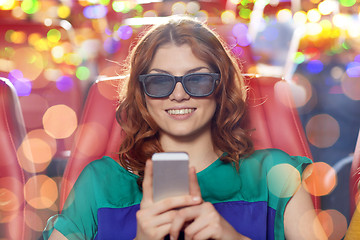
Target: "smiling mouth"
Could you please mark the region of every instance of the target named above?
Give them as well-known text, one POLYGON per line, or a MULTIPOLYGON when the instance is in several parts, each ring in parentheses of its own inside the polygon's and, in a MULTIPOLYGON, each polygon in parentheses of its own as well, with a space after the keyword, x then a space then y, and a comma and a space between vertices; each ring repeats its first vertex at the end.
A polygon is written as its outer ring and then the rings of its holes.
POLYGON ((171 115, 180 115, 189 114, 195 111, 195 109, 193 108, 190 108, 186 109, 173 109, 167 110, 167 113, 171 115))

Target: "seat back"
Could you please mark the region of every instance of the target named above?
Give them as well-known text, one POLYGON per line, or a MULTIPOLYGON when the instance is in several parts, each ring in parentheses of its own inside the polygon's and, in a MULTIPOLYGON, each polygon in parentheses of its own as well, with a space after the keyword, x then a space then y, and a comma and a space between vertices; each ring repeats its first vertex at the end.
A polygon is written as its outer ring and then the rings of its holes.
MULTIPOLYGON (((273 148, 279 148, 291 155, 295 155, 311 157, 311 155, 303 129, 296 110, 293 105, 291 95, 285 82, 278 78, 250 76, 246 78, 250 87, 249 96, 248 125, 244 127, 247 129, 255 129, 251 136, 254 142, 256 149, 273 148)), ((121 81, 117 78, 99 81, 95 82, 89 92, 84 109, 83 114, 75 139, 75 143, 64 173, 60 199, 60 209, 61 209, 73 185, 83 168, 90 162, 100 158, 105 155, 118 159, 117 152, 121 143, 123 134, 120 127, 115 118, 115 112, 118 104, 117 99, 117 87, 121 81)), ((319 201, 314 197, 315 206, 319 208, 319 201)))
POLYGON ((360 172, 360 132, 359 130, 358 138, 357 140, 355 149, 352 163, 350 173, 350 179, 349 183, 350 191, 350 212, 351 216, 353 214, 355 210, 356 204, 359 198, 359 192, 360 172))
POLYGON ((0 204, 0 239, 24 239, 25 225, 24 207, 25 207, 24 189, 25 179, 23 170, 18 161, 17 154, 17 150, 26 134, 25 127, 18 99, 14 88, 9 80, 0 77, 0 204))

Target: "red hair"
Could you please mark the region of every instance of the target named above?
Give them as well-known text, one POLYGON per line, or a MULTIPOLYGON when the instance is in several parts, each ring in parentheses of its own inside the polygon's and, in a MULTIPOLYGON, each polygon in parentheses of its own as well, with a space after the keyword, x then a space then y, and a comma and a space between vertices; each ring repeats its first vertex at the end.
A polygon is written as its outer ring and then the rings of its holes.
POLYGON ((126 91, 120 102, 116 117, 126 135, 119 152, 120 164, 129 170, 137 172, 142 178, 146 160, 150 158, 153 153, 163 151, 159 141, 158 127, 147 111, 143 90, 138 80, 139 75, 148 73, 149 67, 158 47, 168 43, 179 46, 185 44, 191 46, 194 56, 207 63, 213 70, 221 75, 221 80, 214 93, 217 104, 216 110, 212 120, 212 133, 214 146, 221 151, 229 153, 221 158, 222 161, 233 162, 238 167, 239 159, 254 152, 253 145, 246 131, 241 128, 241 124, 246 108, 246 96, 247 90, 238 63, 219 36, 205 25, 195 20, 188 18, 171 18, 168 22, 160 25, 154 26, 143 35, 131 52, 128 59, 128 75, 126 91))

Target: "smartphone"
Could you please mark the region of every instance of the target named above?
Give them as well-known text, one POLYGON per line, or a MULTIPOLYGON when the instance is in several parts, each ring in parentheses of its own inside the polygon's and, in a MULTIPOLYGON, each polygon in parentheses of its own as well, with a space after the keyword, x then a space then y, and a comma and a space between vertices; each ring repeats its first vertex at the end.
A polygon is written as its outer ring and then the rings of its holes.
POLYGON ((152 158, 153 164, 153 197, 154 201, 158 201, 165 198, 176 196, 185 195, 189 194, 189 179, 188 175, 189 167, 189 155, 185 152, 162 152, 153 154, 152 158))

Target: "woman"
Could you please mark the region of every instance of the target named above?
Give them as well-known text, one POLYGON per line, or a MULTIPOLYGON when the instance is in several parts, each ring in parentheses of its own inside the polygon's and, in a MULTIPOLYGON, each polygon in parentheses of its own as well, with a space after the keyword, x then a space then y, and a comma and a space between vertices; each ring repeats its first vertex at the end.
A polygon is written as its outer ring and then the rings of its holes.
POLYGON ((304 168, 312 162, 308 159, 299 157, 291 157, 282 151, 274 149, 255 151, 247 134, 240 126, 246 105, 246 89, 237 63, 218 36, 201 23, 187 18, 173 18, 168 22, 151 28, 140 40, 131 52, 129 59, 129 77, 126 91, 117 112, 117 119, 127 135, 120 149, 120 163, 108 157, 92 162, 85 168, 76 182, 61 214, 50 219, 44 234, 44 238, 57 239, 162 239, 168 236, 172 239, 176 239, 183 233, 186 239, 285 239, 326 239, 316 216, 310 196, 301 186, 298 180, 304 168), (154 203, 152 193, 152 162, 148 160, 154 152, 163 152, 186 151, 190 157, 189 183, 190 195, 171 197, 154 203), (267 177, 272 168, 285 165, 290 166, 295 172, 282 170, 277 173, 288 176, 289 182, 276 182, 276 187, 279 191, 272 191, 271 182, 267 177))

